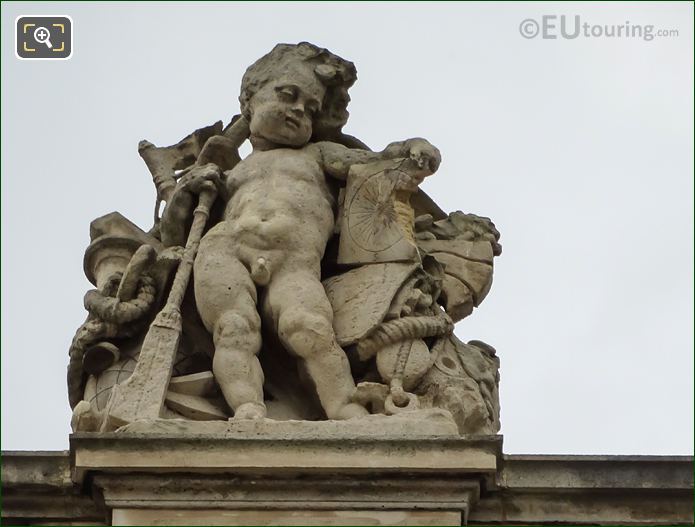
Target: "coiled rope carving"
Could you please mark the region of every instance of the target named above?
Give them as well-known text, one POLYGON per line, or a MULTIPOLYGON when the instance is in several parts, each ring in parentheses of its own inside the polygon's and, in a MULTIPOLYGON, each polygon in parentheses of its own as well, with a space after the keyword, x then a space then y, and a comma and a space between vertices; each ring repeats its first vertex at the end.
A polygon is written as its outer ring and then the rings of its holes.
POLYGON ((375 355, 379 349, 391 344, 407 340, 445 335, 453 332, 454 325, 448 315, 444 314, 430 316, 411 316, 384 322, 367 337, 358 343, 357 350, 360 359, 365 360, 375 355))
POLYGON ((141 317, 148 311, 151 306, 156 294, 156 289, 154 279, 146 274, 141 275, 136 297, 129 301, 122 301, 115 297, 106 295, 98 290, 91 290, 86 293, 84 299, 84 307, 92 314, 103 321, 118 324, 123 324, 131 322, 141 317))
POLYGON ((89 290, 84 297, 84 304, 89 313, 87 320, 78 329, 72 341, 69 351, 69 361, 67 377, 69 401, 72 409, 83 399, 83 358, 86 350, 101 340, 111 338, 129 336, 136 332, 139 325, 125 325, 143 318, 151 308, 156 296, 155 280, 144 272, 140 277, 137 292, 134 298, 128 301, 122 301, 108 293, 113 292, 113 287, 107 287, 104 292, 97 290, 89 290))

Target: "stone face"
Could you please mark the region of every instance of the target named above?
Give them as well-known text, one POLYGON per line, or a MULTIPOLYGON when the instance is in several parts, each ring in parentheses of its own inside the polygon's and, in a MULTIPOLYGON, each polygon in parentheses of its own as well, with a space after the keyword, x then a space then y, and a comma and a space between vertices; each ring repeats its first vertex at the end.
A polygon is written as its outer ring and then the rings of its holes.
POLYGON ((157 192, 155 224, 146 232, 115 212, 93 221, 84 271, 97 288, 84 297, 89 316, 73 340, 68 380, 74 430, 107 432, 130 426, 161 428, 160 419, 186 420, 186 434, 231 417, 237 420, 348 420, 342 433, 360 429, 369 413, 388 418, 408 414, 417 422, 419 413, 443 408, 461 434, 495 434, 499 428, 497 360, 477 361, 475 373, 460 376, 442 375, 436 359, 453 333, 453 323, 469 315, 483 300, 491 287, 493 257, 500 253, 499 234, 489 219, 459 212, 446 215, 418 186, 439 168, 441 152, 424 138, 395 141, 379 152, 341 131, 347 120, 348 91, 357 78, 354 64, 310 43, 280 44, 248 68, 242 80, 239 112, 225 128, 221 122, 194 131, 174 145, 159 147, 142 140, 138 150, 151 173, 157 192), (242 160, 238 148, 248 139, 253 152, 242 160))

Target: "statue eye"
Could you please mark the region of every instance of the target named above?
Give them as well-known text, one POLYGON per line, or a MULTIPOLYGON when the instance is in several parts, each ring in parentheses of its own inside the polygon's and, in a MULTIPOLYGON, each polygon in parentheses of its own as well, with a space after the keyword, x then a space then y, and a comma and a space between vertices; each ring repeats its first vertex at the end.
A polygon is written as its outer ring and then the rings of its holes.
POLYGON ((276 89, 278 95, 280 99, 288 101, 294 101, 296 97, 296 90, 288 86, 280 87, 276 89))

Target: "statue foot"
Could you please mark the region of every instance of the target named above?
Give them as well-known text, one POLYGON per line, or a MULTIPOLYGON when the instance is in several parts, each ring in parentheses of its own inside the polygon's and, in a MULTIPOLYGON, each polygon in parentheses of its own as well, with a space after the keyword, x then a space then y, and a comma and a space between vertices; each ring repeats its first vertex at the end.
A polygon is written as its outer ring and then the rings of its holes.
POLYGON ((74 408, 71 421, 71 425, 73 432, 92 432, 100 430, 101 420, 94 412, 89 402, 82 400, 74 408))
POLYGON ((369 415, 369 412, 362 406, 356 403, 349 403, 338 409, 338 411, 330 418, 337 420, 344 420, 353 418, 362 417, 369 415))
POLYGON ((263 419, 266 415, 266 407, 263 403, 249 402, 240 405, 235 411, 233 419, 263 419))

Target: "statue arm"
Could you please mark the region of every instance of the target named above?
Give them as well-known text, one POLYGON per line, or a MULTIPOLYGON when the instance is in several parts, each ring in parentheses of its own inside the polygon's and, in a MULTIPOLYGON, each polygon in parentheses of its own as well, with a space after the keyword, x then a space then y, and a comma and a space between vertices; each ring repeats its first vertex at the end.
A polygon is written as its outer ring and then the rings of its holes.
POLYGON ((169 203, 165 207, 160 224, 161 240, 165 247, 176 246, 185 246, 188 235, 188 230, 190 226, 195 205, 198 201, 197 197, 209 182, 213 183, 217 188, 221 199, 226 199, 226 190, 220 174, 220 168, 214 163, 208 163, 201 166, 194 166, 178 181, 169 203))
POLYGON ((319 142, 314 145, 319 150, 325 172, 338 179, 346 180, 351 165, 362 164, 389 159, 414 157, 415 155, 426 157, 432 173, 437 170, 440 160, 439 151, 424 139, 416 138, 392 143, 380 152, 374 152, 366 150, 348 148, 340 144, 331 142, 319 142))
POLYGON ((166 193, 161 192, 158 185, 158 195, 167 202, 160 223, 161 240, 165 246, 185 246, 197 197, 207 180, 214 183, 218 191, 218 198, 224 201, 228 199, 225 177, 222 172, 231 170, 240 160, 238 148, 248 136, 248 125, 244 118, 233 119, 231 124, 223 131, 221 121, 210 127, 198 130, 173 147, 158 148, 146 142, 141 143, 141 154, 152 172, 156 182, 162 180, 166 185, 166 193), (185 169, 186 173, 176 183, 174 180, 174 169, 185 169), (196 160, 194 165, 186 167, 184 163, 192 157, 196 160))
POLYGON ((160 228, 161 240, 165 247, 178 246, 184 246, 186 241, 187 233, 187 227, 191 220, 191 215, 194 205, 194 196, 192 193, 183 191, 174 191, 171 200, 166 206, 163 212, 160 224, 160 228))
POLYGON ((337 143, 324 141, 316 144, 323 162, 324 171, 335 178, 342 180, 346 180, 350 166, 356 164, 362 164, 385 159, 384 152, 375 152, 367 150, 355 149, 349 148, 337 143))

